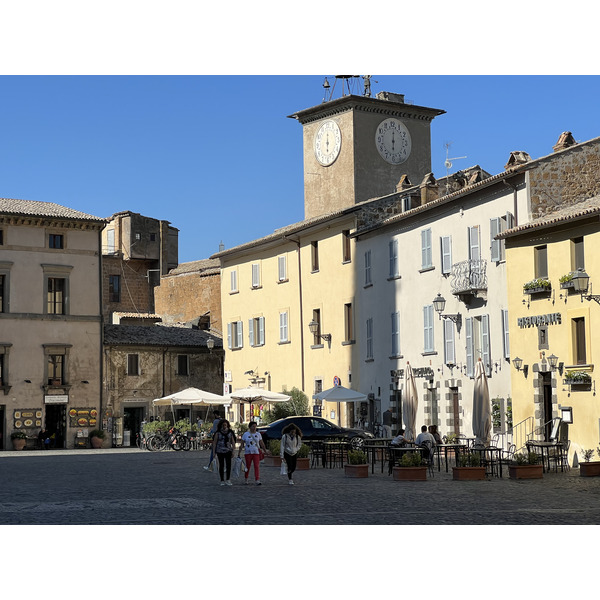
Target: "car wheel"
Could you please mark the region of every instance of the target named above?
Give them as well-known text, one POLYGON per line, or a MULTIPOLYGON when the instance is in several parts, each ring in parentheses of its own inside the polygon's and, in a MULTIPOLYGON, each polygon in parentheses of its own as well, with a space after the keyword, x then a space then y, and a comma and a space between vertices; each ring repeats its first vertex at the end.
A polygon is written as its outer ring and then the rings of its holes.
POLYGON ((357 449, 363 448, 362 447, 364 443, 364 439, 360 437, 357 436, 350 439, 350 444, 354 450, 359 450, 357 449))

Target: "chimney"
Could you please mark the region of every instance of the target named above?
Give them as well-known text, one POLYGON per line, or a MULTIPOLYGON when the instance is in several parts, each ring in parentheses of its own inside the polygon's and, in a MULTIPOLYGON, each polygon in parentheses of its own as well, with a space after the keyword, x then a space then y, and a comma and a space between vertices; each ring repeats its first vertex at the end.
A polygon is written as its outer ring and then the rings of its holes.
POLYGON ((403 174, 396 187, 396 192, 400 192, 404 191, 409 188, 413 187, 407 175, 403 174))
POLYGON ((438 190, 438 184, 433 174, 434 173, 428 173, 424 178, 420 184, 421 198, 421 205, 425 205, 425 204, 437 199, 439 195, 438 190))
POLYGON ((505 166, 504 165, 505 170, 514 167, 524 164, 531 161, 531 157, 527 152, 521 151, 513 151, 510 155, 509 159, 505 166))
POLYGON ((558 141, 553 147, 553 151, 556 152, 565 149, 574 145, 577 143, 573 137, 571 132, 563 132, 559 137, 558 141))
POLYGON ((391 92, 382 91, 376 94, 376 99, 381 100, 399 103, 404 103, 404 98, 405 98, 404 94, 393 93, 391 92))

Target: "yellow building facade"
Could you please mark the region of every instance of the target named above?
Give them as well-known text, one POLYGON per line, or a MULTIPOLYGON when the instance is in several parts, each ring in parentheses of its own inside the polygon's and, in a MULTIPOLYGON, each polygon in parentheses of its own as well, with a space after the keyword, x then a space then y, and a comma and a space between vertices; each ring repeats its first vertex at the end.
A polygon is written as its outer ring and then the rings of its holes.
POLYGON ((557 418, 561 420, 559 439, 570 440, 569 460, 582 461, 582 449, 596 449, 600 441, 600 407, 596 395, 596 377, 595 360, 600 354, 600 296, 592 296, 590 288, 582 294, 577 291, 575 281, 581 274, 589 276, 589 281, 600 289, 600 197, 596 197, 567 207, 502 234, 506 241, 509 324, 509 333, 513 359, 512 394, 514 437, 517 447, 523 445, 526 439, 549 440, 557 418))

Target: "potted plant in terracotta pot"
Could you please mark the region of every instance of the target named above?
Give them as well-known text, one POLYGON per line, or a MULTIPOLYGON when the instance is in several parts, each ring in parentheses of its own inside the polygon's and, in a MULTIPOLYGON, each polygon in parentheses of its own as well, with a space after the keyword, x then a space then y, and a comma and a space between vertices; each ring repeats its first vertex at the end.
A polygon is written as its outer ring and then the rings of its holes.
POLYGON ((268 447, 269 453, 265 455, 264 462, 263 461, 264 466, 281 467, 281 461, 280 452, 281 444, 280 440, 273 440, 275 439, 269 441, 268 447))
POLYGON ((89 435, 92 448, 98 449, 102 447, 103 442, 106 437, 105 431, 96 429, 91 431, 89 435))
MULTIPOLYGON (((582 449, 583 457, 584 461, 579 463, 580 471, 580 476, 585 477, 600 476, 600 461, 592 461, 593 456, 595 451, 592 449, 582 449)), ((599 457, 600 455, 600 447, 598 450, 599 457)))
POLYGON ((26 444, 27 436, 25 432, 17 430, 12 432, 10 437, 13 445, 13 450, 23 450, 26 444))
POLYGON ((348 453, 348 463, 344 465, 345 477, 354 478, 364 478, 368 477, 368 469, 367 456, 363 451, 357 450, 350 450, 348 453))
POLYGON ((525 452, 523 453, 515 454, 513 462, 509 464, 509 477, 512 479, 535 479, 543 477, 543 466, 539 461, 539 455, 533 452, 525 452))
POLYGON ((427 465, 423 463, 422 457, 420 453, 415 451, 416 452, 408 452, 403 454, 399 466, 393 467, 393 479, 399 481, 423 481, 427 479, 427 465))
POLYGON ((485 480, 485 467, 480 465, 480 456, 475 453, 467 453, 459 456, 459 466, 453 467, 453 480, 471 481, 476 480, 485 480))
POLYGON ((307 444, 302 444, 297 454, 297 461, 296 470, 310 470, 310 460, 309 458, 310 448, 307 444))

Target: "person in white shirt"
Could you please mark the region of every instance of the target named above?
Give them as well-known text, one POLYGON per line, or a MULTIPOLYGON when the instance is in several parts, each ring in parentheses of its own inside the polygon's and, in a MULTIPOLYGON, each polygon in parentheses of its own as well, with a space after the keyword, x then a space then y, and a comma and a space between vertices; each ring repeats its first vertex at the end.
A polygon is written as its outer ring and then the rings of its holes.
POLYGON ((436 445, 435 439, 432 434, 428 432, 427 426, 423 425, 421 428, 421 433, 417 437, 415 441, 416 445, 421 446, 426 446, 427 448, 426 456, 423 457, 428 460, 431 452, 436 445))
POLYGON ((266 454, 266 448, 262 439, 262 435, 257 432, 257 423, 254 421, 250 421, 247 431, 243 434, 241 439, 244 443, 244 456, 246 464, 245 480, 245 484, 249 484, 249 477, 250 465, 254 464, 254 472, 256 485, 261 485, 260 478, 259 465, 261 452, 266 454))
POLYGON ((302 433, 299 427, 292 423, 283 428, 280 449, 280 456, 286 462, 288 478, 290 485, 295 485, 292 476, 296 468, 297 460, 297 454, 302 444, 302 433))
POLYGON ((405 437, 404 436, 405 431, 404 429, 400 429, 397 436, 390 442, 391 445, 396 446, 403 446, 407 441, 405 437))

